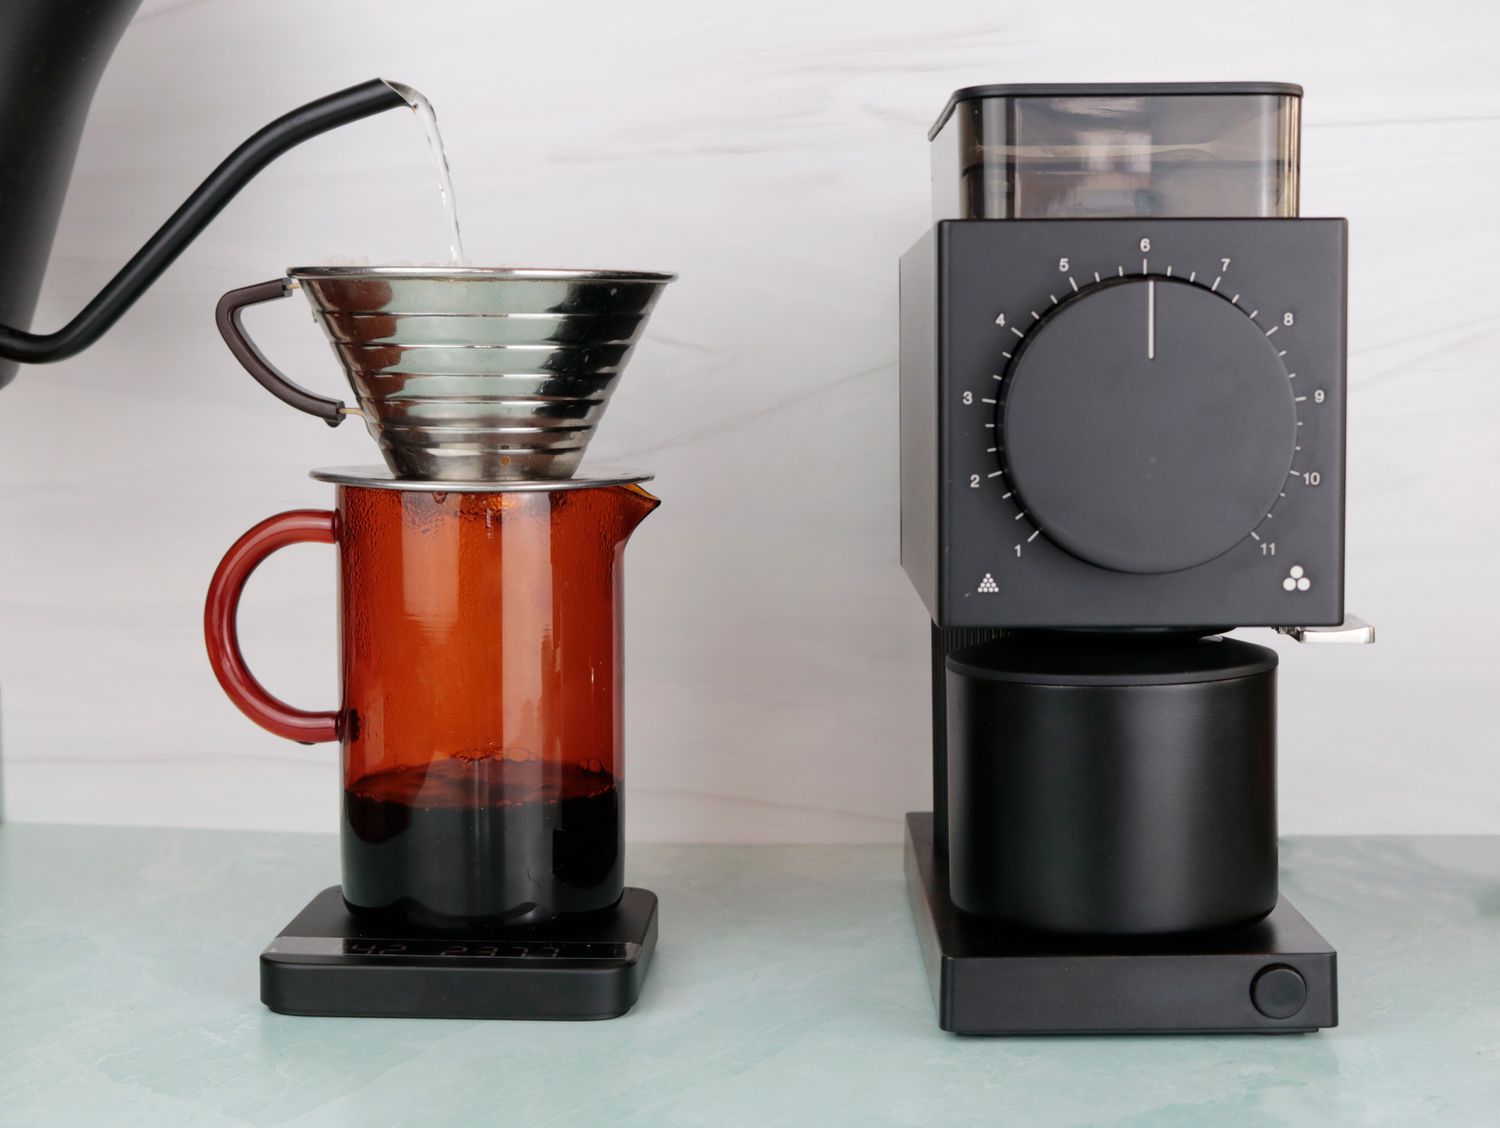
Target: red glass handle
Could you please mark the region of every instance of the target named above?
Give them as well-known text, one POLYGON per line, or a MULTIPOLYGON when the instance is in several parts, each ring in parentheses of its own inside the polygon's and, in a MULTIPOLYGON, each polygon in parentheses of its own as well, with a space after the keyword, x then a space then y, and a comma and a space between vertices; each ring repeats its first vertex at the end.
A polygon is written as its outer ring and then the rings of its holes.
POLYGON ((240 597, 251 574, 272 552, 295 543, 335 543, 335 513, 323 510, 294 510, 275 515, 257 524, 238 539, 222 559, 209 586, 204 619, 205 636, 210 662, 222 688, 234 704, 251 720, 276 735, 305 744, 338 740, 338 712, 303 711, 288 705, 269 693, 247 668, 239 643, 236 622, 240 597))

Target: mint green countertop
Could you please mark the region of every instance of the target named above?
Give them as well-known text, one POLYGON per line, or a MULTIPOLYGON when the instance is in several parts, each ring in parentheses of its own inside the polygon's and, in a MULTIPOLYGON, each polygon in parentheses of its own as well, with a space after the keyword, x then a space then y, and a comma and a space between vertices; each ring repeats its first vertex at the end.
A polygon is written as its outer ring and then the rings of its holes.
POLYGON ((661 895, 661 942, 639 1005, 621 1020, 577 1024, 317 1019, 275 1016, 258 1003, 257 953, 315 891, 337 880, 337 846, 332 836, 10 825, 0 828, 0 1124, 27 1125, 506 1125, 1000 1125, 1049 1126, 1442 1125, 1451 1128, 1500 1124, 1500 837, 1309 838, 1283 842, 1283 889, 1340 951, 1341 1028, 1309 1036, 963 1039, 938 1031, 903 888, 898 847, 632 846, 627 877, 661 895))

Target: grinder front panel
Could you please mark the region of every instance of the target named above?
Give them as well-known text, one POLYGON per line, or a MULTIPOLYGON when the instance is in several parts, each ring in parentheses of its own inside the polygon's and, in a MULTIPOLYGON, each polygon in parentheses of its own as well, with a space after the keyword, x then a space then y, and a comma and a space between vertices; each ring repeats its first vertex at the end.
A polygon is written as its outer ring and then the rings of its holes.
POLYGON ((937 623, 945 627, 1092 628, 1330 625, 1342 621, 1346 223, 1337 219, 967 220, 939 223, 903 262, 903 562, 937 623))

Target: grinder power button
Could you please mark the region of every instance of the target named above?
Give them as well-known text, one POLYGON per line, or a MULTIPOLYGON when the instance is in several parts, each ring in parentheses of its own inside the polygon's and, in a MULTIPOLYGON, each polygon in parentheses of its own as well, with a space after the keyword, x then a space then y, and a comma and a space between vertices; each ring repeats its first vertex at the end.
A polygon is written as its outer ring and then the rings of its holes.
POLYGON ((1273 1019, 1291 1018, 1301 1011, 1307 999, 1307 985, 1301 974, 1291 967, 1284 965, 1271 965, 1261 970, 1252 981, 1250 992, 1253 1004, 1259 1013, 1273 1019))

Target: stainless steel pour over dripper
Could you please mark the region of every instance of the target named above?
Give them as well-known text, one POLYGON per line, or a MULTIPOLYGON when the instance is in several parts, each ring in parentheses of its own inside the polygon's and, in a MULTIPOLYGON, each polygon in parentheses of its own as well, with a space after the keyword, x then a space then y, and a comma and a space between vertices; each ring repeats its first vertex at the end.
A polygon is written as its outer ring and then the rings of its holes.
POLYGON ((567 478, 573 474, 663 288, 675 274, 616 271, 490 268, 310 267, 290 270, 288 276, 226 293, 217 309, 218 326, 232 352, 263 386, 291 405, 336 425, 348 414, 361 414, 392 472, 403 479, 469 481, 567 478), (301 288, 345 369, 359 408, 300 388, 273 367, 244 333, 239 317, 246 306, 281 297, 301 288))

